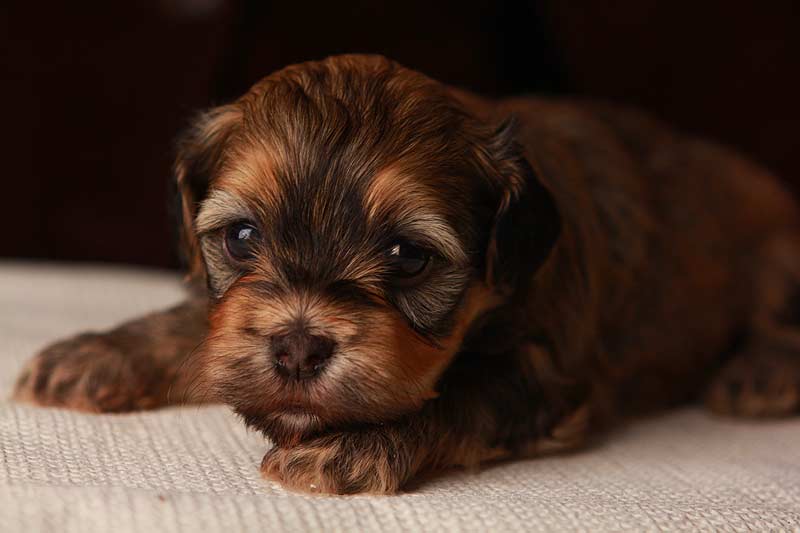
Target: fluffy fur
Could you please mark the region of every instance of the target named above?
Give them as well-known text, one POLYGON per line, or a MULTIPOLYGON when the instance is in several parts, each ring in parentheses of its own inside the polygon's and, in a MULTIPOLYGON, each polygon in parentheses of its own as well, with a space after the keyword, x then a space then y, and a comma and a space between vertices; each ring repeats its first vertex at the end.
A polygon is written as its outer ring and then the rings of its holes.
POLYGON ((800 249, 797 211, 791 199, 766 172, 718 146, 676 134, 645 116, 600 104, 527 98, 491 101, 448 87, 378 56, 341 56, 286 68, 265 78, 237 101, 201 115, 181 141, 175 172, 181 195, 185 246, 196 291, 184 306, 126 324, 109 333, 86 335, 51 346, 35 357, 18 382, 17 399, 103 412, 147 408, 178 402, 223 401, 275 443, 263 460, 262 473, 295 489, 336 493, 397 491, 423 472, 572 448, 622 417, 702 397, 718 413, 753 416, 789 415, 800 410, 800 249), (290 380, 279 369, 276 340, 299 332, 324 339, 335 351, 318 376, 290 380), (412 283, 397 283, 385 254, 398 239, 417 244, 433 254, 428 270, 412 283), (225 247, 226 230, 243 220, 258 229, 252 257, 235 261, 225 247))

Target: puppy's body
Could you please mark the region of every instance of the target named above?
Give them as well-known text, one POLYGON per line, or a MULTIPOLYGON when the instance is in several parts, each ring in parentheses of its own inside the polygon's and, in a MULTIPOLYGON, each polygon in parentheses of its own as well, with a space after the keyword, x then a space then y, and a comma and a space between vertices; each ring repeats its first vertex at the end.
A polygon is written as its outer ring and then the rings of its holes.
POLYGON ((522 322, 545 333, 559 354, 573 354, 559 360, 568 376, 588 372, 589 382, 604 383, 605 393, 612 396, 614 412, 664 404, 689 398, 721 363, 720 357, 752 337, 754 323, 771 322, 779 312, 792 313, 786 306, 798 280, 797 213, 793 201, 771 176, 739 157, 713 144, 673 134, 661 125, 636 113, 595 105, 518 100, 501 104, 502 113, 513 112, 522 124, 518 138, 541 170, 539 174, 555 198, 564 223, 562 239, 528 295, 528 312, 522 322))
POLYGON ((443 86, 378 57, 345 56, 292 67, 268 77, 239 101, 206 115, 184 141, 177 168, 184 201, 186 240, 196 279, 205 279, 209 290, 176 309, 133 322, 105 335, 80 337, 55 346, 37 356, 19 382, 17 398, 100 411, 151 407, 175 401, 223 400, 277 443, 261 464, 263 473, 296 488, 329 492, 396 491, 422 471, 567 448, 582 443, 590 430, 623 416, 705 395, 715 411, 748 416, 796 413, 800 404, 800 314, 796 301, 800 271, 796 207, 771 176, 717 146, 682 137, 637 114, 596 104, 523 99, 492 102, 443 86), (497 126, 513 114, 517 125, 497 126))

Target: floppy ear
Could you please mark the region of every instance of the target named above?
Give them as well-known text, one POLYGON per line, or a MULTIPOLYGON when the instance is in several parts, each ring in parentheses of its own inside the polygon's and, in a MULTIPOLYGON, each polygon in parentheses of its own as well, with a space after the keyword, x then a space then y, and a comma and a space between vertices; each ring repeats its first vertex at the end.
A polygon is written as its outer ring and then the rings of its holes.
POLYGON ((210 182, 217 170, 228 140, 241 117, 240 111, 235 107, 230 105, 216 108, 199 115, 192 124, 180 137, 177 144, 177 153, 174 167, 175 181, 178 191, 177 197, 179 205, 180 229, 183 255, 188 264, 190 277, 201 277, 206 275, 194 225, 195 218, 199 205, 205 198, 208 192, 210 182))
POLYGON ((487 282, 492 286, 511 286, 535 272, 548 257, 561 232, 561 218, 552 195, 542 183, 514 137, 516 126, 515 120, 511 118, 503 123, 492 136, 488 149, 496 174, 499 200, 489 238, 486 260, 486 270, 487 282))

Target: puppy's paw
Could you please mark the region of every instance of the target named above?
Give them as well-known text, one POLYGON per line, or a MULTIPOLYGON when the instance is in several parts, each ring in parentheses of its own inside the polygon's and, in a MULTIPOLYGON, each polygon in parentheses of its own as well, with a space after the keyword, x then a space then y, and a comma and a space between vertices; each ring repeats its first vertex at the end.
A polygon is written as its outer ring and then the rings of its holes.
POLYGON ((751 354, 732 359, 713 380, 708 389, 705 402, 712 411, 724 415, 750 417, 769 417, 789 415, 800 411, 800 353, 777 353, 751 354))
POLYGON ((402 443, 390 434, 379 429, 334 433, 305 441, 290 447, 274 447, 265 456, 261 465, 261 471, 265 478, 277 481, 294 491, 335 494, 374 493, 394 493, 399 491, 415 470, 407 443, 402 443))
POLYGON ((95 334, 84 334, 55 344, 43 350, 28 363, 18 379, 13 396, 15 400, 46 406, 56 406, 92 412, 120 412, 151 407, 152 400, 147 395, 147 382, 146 375, 150 370, 124 353, 103 335, 95 334))

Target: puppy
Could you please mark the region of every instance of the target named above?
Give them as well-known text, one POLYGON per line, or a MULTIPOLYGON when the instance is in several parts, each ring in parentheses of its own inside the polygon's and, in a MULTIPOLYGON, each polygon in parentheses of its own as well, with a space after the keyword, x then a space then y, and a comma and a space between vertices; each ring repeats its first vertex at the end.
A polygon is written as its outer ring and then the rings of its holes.
POLYGON ((718 146, 678 135, 640 114, 593 103, 523 98, 492 102, 446 86, 379 56, 341 56, 286 68, 263 79, 238 101, 203 114, 181 141, 175 172, 182 202, 184 244, 190 262, 192 295, 186 303, 101 333, 85 334, 51 346, 34 358, 18 381, 15 398, 33 403, 101 412, 152 408, 174 403, 222 401, 274 442, 260 466, 264 475, 295 489, 330 493, 395 492, 424 472, 574 448, 621 418, 702 396, 713 411, 729 415, 778 416, 800 411, 800 247, 797 208, 768 173, 718 146))

